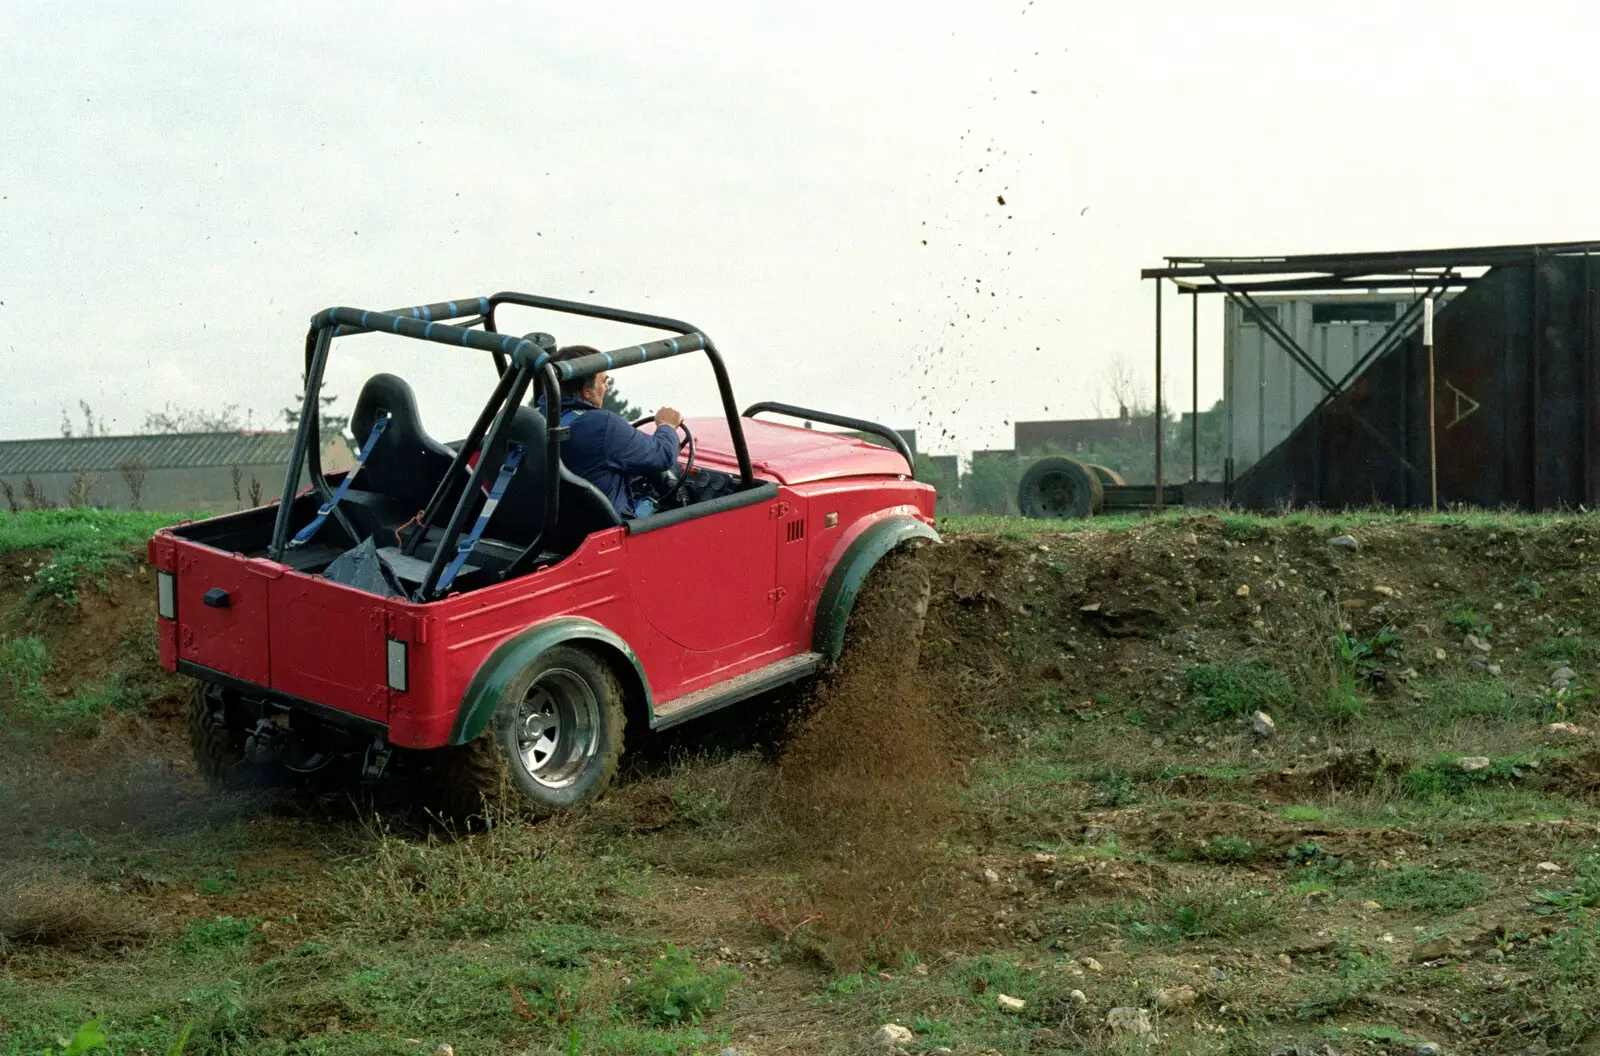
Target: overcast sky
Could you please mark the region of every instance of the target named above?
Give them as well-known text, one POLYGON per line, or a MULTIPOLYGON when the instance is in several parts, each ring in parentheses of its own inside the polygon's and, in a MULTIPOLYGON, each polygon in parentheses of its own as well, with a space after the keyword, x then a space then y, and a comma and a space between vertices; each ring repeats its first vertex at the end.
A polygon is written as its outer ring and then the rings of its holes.
MULTIPOLYGON (((917 427, 925 450, 1009 446, 1011 420, 1094 415, 1108 360, 1124 354, 1149 378, 1152 288, 1137 275, 1167 254, 1241 254, 1384 249, 1600 238, 1592 51, 1600 14, 1587 4, 1110 2, 530 4, 56 4, 10 1, 0 6, 0 438, 53 435, 82 398, 118 432, 135 432, 150 409, 237 405, 268 426, 295 393, 307 319, 330 304, 382 308, 516 288, 686 318, 719 340, 741 403, 774 398, 917 427)), ((396 367, 416 385, 430 432, 458 436, 491 381, 487 360, 445 350, 430 358, 369 335, 337 344, 329 380, 347 411, 365 376, 396 367)), ((680 360, 619 373, 619 390, 634 402, 710 412, 715 391, 703 362, 680 360)), ((1220 396, 1220 309, 1202 312, 1202 401, 1220 396)), ((631 337, 582 323, 528 317, 504 328, 553 330, 564 343, 621 343, 631 337)), ((1188 395, 1190 369, 1184 361, 1168 370, 1169 398, 1188 395)), ((1188 348, 1187 311, 1170 316, 1169 347, 1188 348)))

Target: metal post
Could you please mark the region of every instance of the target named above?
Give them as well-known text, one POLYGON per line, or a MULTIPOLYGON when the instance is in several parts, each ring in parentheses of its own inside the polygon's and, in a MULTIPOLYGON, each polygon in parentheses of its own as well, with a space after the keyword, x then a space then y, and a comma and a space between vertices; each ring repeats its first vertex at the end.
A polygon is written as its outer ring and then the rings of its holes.
POLYGON ((1191 482, 1198 482, 1199 455, 1198 448, 1198 292, 1191 292, 1192 310, 1192 368, 1191 373, 1192 391, 1191 438, 1192 456, 1191 482))
POLYGON ((1162 368, 1162 279, 1156 278, 1155 319, 1155 387, 1154 408, 1155 442, 1155 487, 1154 508, 1159 514, 1163 504, 1163 445, 1161 384, 1162 368))
POLYGON ((1437 416, 1436 395, 1436 380, 1433 327, 1434 302, 1431 296, 1425 299, 1424 312, 1423 342, 1428 360, 1428 396, 1429 418, 1428 426, 1429 440, 1431 502, 1433 512, 1438 513, 1437 448, 1436 425, 1437 416))

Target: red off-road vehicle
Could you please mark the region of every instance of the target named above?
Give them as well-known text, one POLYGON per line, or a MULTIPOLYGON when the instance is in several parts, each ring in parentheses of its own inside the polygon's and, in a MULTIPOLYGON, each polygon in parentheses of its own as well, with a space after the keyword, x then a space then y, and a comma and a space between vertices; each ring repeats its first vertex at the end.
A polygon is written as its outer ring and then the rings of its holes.
POLYGON ((157 576, 161 663, 196 679, 189 726, 198 765, 214 781, 269 770, 311 772, 354 757, 375 777, 396 749, 414 749, 465 798, 481 795, 508 775, 529 806, 545 812, 575 806, 602 793, 617 768, 625 724, 659 730, 817 673, 840 654, 853 605, 869 572, 902 543, 933 538, 934 490, 914 479, 911 455, 900 435, 877 424, 770 402, 738 411, 727 372, 711 338, 688 324, 662 317, 523 294, 503 293, 384 312, 334 307, 314 316, 305 346, 306 392, 282 497, 272 505, 161 530, 148 545, 157 576), (699 351, 711 360, 724 417, 688 419, 680 465, 648 484, 658 512, 626 523, 597 489, 562 466, 558 389, 561 380, 699 351), (424 431, 410 385, 392 374, 377 374, 363 386, 350 423, 360 451, 349 472, 325 475, 320 464, 319 393, 334 338, 385 331, 491 357, 490 397, 464 440, 445 445, 424 431), (507 304, 669 331, 671 337, 554 364, 550 334, 501 335, 495 313, 507 304), (836 433, 756 419, 763 412, 881 436, 888 448, 836 433))

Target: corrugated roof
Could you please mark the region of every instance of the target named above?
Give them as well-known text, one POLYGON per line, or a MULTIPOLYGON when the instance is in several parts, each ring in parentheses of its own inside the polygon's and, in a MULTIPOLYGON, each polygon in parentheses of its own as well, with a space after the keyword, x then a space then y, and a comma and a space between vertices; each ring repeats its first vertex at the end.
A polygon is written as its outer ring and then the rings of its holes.
POLYGON ((45 473, 91 471, 115 471, 129 462, 142 462, 148 469, 238 465, 242 466, 287 465, 295 434, 288 432, 216 432, 202 433, 83 437, 0 441, 0 474, 45 473))

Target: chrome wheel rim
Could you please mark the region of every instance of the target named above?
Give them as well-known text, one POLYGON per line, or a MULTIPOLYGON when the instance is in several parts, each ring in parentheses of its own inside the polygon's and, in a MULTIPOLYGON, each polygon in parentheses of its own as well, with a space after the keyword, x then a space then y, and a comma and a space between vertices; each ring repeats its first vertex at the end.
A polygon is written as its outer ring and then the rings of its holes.
POLYGON ((567 787, 577 780, 597 751, 599 741, 600 709, 594 692, 585 680, 573 671, 557 668, 541 672, 525 692, 514 719, 517 760, 531 779, 545 787, 555 789, 567 787))

